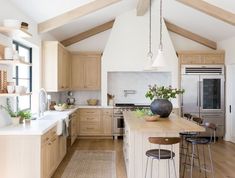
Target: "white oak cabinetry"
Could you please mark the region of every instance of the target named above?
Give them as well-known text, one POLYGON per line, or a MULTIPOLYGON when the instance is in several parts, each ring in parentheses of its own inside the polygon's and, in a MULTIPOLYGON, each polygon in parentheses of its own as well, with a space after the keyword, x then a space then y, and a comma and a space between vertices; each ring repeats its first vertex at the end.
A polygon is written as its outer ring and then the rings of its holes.
POLYGON ((177 51, 178 56, 179 60, 179 63, 182 65, 189 65, 193 64, 198 65, 214 65, 219 64, 217 65, 222 65, 224 64, 225 52, 221 50, 212 50, 208 51, 177 51))
POLYGON ((3 178, 50 178, 64 157, 66 153, 66 137, 56 135, 56 126, 47 131, 44 135, 0 135, 0 171, 1 169, 0 177, 3 178))
POLYGON ((75 112, 69 116, 72 118, 70 118, 71 120, 70 119, 71 125, 71 129, 70 127, 71 131, 70 129, 71 143, 71 145, 74 143, 77 138, 77 112, 75 112))
POLYGON ((79 109, 79 128, 80 126, 79 136, 112 136, 112 122, 113 118, 112 113, 112 109, 79 109))
POLYGON ((42 166, 41 174, 43 175, 42 178, 50 178, 53 174, 57 167, 64 157, 66 153, 66 137, 56 135, 56 127, 52 128, 52 129, 42 136, 42 141, 41 148, 42 146, 41 157, 41 168, 42 166))
POLYGON ((70 54, 59 42, 55 41, 47 41, 43 42, 43 48, 42 56, 43 60, 42 64, 43 82, 43 87, 48 91, 54 92, 61 91, 65 91, 70 89, 71 72, 70 74, 71 65, 70 58, 71 58, 70 54))
POLYGON ((103 129, 104 135, 108 136, 112 136, 112 127, 113 123, 112 125, 113 121, 113 109, 103 109, 102 111, 103 125, 103 129))
POLYGON ((78 54, 72 54, 71 71, 72 72, 71 77, 71 86, 72 90, 100 90, 101 80, 101 54, 97 53, 80 53, 78 54))

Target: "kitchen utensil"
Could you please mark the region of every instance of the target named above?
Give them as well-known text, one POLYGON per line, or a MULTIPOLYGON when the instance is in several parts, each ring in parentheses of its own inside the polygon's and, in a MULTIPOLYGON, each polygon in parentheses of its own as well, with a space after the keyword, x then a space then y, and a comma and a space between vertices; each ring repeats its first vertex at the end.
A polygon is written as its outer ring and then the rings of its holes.
POLYGON ((74 105, 76 100, 75 99, 73 96, 73 93, 70 91, 69 90, 67 94, 68 96, 68 97, 66 101, 67 104, 70 105, 74 105))
POLYGON ((88 99, 87 101, 88 105, 95 106, 97 105, 99 100, 97 99, 88 99))

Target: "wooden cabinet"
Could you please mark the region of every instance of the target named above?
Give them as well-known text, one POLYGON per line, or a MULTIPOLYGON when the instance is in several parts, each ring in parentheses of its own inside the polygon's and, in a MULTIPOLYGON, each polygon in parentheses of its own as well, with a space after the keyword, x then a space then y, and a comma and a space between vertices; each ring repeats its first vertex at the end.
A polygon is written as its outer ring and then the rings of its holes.
POLYGON ((42 63, 43 83, 43 87, 48 91, 54 92, 61 91, 65 91, 70 89, 71 74, 70 70, 71 66, 70 65, 71 63, 70 58, 71 58, 70 54, 59 42, 55 41, 45 41, 44 43, 43 41, 42 52, 42 57, 43 61, 42 63))
POLYGON ((113 114, 113 110, 111 109, 100 109, 96 108, 98 109, 79 109, 79 125, 80 129, 79 134, 81 136, 112 136, 112 126, 113 114))
POLYGON ((71 71, 71 88, 74 90, 100 90, 101 80, 101 54, 97 53, 81 53, 79 54, 72 54, 71 71))
POLYGON ((74 113, 70 115, 71 118, 70 123, 71 121, 70 125, 71 123, 71 127, 70 130, 71 128, 70 132, 71 140, 71 145, 74 143, 77 137, 77 114, 75 111, 74 113))
POLYGON ((54 127, 41 137, 41 172, 42 178, 50 178, 53 174, 57 167, 64 157, 66 153, 66 137, 56 135, 56 127, 54 127))
POLYGON ((225 52, 220 50, 215 50, 217 51, 210 50, 212 51, 179 51, 177 52, 179 60, 179 63, 182 65, 189 65, 193 64, 198 65, 208 65, 212 64, 224 65, 225 52))
POLYGON ((102 134, 101 123, 101 110, 99 109, 80 109, 79 113, 80 123, 80 130, 79 135, 97 135, 102 134))
POLYGON ((113 121, 112 123, 113 119, 113 109, 103 109, 103 115, 102 113, 103 119, 103 129, 104 135, 111 136, 112 136, 112 125, 113 121))

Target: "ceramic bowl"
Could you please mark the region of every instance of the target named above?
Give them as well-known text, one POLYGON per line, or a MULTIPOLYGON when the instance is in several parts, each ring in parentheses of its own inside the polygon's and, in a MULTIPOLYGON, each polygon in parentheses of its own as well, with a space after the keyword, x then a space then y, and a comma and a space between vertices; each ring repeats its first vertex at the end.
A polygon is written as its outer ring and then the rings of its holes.
POLYGON ((10 94, 15 92, 15 87, 11 85, 8 85, 7 88, 7 92, 10 93, 10 94))

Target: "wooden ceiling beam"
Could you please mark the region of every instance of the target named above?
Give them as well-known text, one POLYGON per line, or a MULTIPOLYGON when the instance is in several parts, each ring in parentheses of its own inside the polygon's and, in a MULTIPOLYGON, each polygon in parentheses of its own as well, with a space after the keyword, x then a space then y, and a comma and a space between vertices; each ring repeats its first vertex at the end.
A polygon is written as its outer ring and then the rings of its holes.
POLYGON ((232 25, 235 25, 235 14, 231 12, 225 10, 221 8, 208 3, 202 0, 177 0, 177 1, 195 9, 200 11, 213 17, 223 21, 232 25))
POLYGON ((194 33, 180 27, 164 19, 166 26, 168 30, 178 34, 184 37, 199 43, 203 45, 213 49, 216 50, 217 48, 217 43, 194 33))
POLYGON ((38 29, 39 33, 44 33, 64 25, 73 21, 79 18, 94 12, 111 5, 115 3, 122 1, 120 0, 96 0, 84 5, 76 8, 72 10, 62 14, 50 19, 38 24, 38 29))
POLYGON ((141 16, 146 15, 144 14, 148 11, 150 3, 150 0, 138 0, 137 7, 137 16, 141 16))
POLYGON ((107 22, 101 25, 95 27, 84 32, 78 34, 62 41, 60 42, 66 47, 78 42, 95 35, 97 34, 105 31, 112 28, 115 20, 114 20, 107 22))

